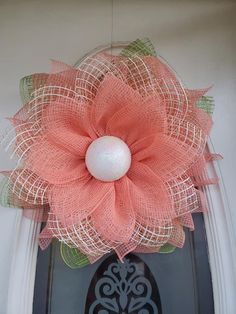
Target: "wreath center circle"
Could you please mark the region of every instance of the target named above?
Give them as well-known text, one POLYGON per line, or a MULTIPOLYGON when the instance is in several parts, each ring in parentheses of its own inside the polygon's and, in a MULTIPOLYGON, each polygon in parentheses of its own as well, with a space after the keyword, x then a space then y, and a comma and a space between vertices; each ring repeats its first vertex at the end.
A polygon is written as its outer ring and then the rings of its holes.
POLYGON ((101 181, 109 182, 117 180, 121 178, 126 174, 130 167, 131 163, 131 154, 130 150, 128 146, 124 141, 117 137, 113 136, 102 136, 93 141, 88 148, 86 153, 85 160, 86 166, 91 175, 97 179, 101 181))

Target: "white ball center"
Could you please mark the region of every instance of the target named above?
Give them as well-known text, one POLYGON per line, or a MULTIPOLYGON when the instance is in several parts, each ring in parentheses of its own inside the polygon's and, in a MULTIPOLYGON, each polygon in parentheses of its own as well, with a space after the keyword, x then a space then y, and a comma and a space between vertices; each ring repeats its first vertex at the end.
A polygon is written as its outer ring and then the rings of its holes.
POLYGON ((131 153, 127 144, 118 137, 110 136, 103 136, 93 141, 88 148, 85 158, 85 162, 88 170, 92 176, 99 180, 108 182, 117 180, 124 176, 130 168, 131 162, 131 153))

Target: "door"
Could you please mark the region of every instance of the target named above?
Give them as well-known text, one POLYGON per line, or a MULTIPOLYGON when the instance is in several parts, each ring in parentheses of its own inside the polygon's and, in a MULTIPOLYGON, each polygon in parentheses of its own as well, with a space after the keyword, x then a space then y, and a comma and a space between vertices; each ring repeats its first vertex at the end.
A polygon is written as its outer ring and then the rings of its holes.
POLYGON ((165 254, 161 253, 147 254, 130 254, 126 256, 122 264, 114 254, 106 256, 94 264, 78 269, 70 269, 63 261, 60 255, 60 246, 57 240, 45 251, 39 250, 38 257, 34 298, 34 307, 33 314, 151 314, 210 314, 214 313, 211 279, 208 261, 207 246, 203 216, 195 213, 194 217, 195 229, 194 233, 186 230, 186 241, 183 249, 177 249, 172 253, 165 254))

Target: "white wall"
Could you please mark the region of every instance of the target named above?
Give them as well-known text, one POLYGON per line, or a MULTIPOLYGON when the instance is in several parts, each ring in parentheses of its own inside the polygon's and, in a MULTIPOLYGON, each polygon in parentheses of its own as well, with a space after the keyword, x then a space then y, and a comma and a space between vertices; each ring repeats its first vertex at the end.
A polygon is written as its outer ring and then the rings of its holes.
MULTIPOLYGON (((236 124, 235 120, 236 112, 236 94, 235 90, 236 78, 235 70, 236 58, 235 50, 236 25, 235 20, 236 8, 235 1, 199 0, 162 0, 113 0, 113 6, 111 0, 27 0, 0 0, 0 117, 11 116, 20 106, 20 100, 18 90, 19 79, 24 75, 36 72, 49 71, 49 58, 57 59, 72 64, 81 56, 96 46, 114 41, 134 40, 138 37, 148 37, 153 41, 159 52, 175 69, 188 87, 197 88, 215 84, 210 93, 215 97, 216 105, 214 116, 215 125, 212 134, 212 139, 216 151, 224 154, 224 159, 220 165, 231 211, 236 207, 235 179, 236 171, 235 161, 236 151, 236 124)), ((6 314, 5 304, 6 300, 11 256, 14 242, 14 228, 16 210, 2 208, 0 212, 0 237, 1 241, 0 260, 0 314, 6 314)), ((1 161, 0 168, 4 169, 11 166, 5 153, 1 151, 0 155, 1 161)), ((234 211, 232 220, 236 223, 236 215, 234 211)))

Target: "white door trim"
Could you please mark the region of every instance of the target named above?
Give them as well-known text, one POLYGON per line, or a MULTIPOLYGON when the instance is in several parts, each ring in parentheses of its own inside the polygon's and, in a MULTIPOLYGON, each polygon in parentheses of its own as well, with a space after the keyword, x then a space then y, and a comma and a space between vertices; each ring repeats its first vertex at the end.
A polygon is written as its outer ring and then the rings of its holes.
POLYGON ((34 287, 36 267, 38 247, 38 236, 40 229, 40 223, 34 220, 29 219, 23 216, 21 209, 16 212, 15 226, 14 230, 15 234, 11 264, 9 283, 8 287, 7 314, 32 314, 33 306, 33 301, 34 287))
MULTIPOLYGON (((233 220, 232 218, 233 214, 232 210, 229 206, 226 190, 223 183, 223 179, 220 168, 220 162, 215 161, 214 167, 211 163, 208 168, 209 175, 219 178, 219 184, 210 186, 204 188, 204 192, 207 198, 209 209, 209 211, 204 214, 204 218, 208 243, 210 267, 212 276, 213 290, 214 298, 215 314, 231 314, 236 313, 236 300, 235 296, 236 286, 236 234, 233 225, 233 220)), ((208 145, 212 153, 214 151, 213 146, 210 141, 208 145)))

